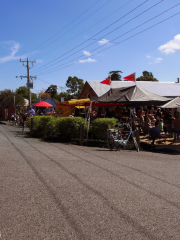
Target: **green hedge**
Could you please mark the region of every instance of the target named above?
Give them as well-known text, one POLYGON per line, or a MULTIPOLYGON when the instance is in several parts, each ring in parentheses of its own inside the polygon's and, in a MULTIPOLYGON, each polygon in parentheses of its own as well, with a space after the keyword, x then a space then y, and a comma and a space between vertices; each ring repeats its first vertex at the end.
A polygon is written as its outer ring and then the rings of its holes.
POLYGON ((90 127, 90 130, 93 134, 98 140, 104 140, 106 138, 107 134, 107 129, 111 128, 115 128, 116 122, 117 124, 117 119, 113 118, 97 118, 99 119, 95 119, 92 123, 90 127))
MULTIPOLYGON (((64 141, 68 141, 75 138, 79 138, 80 134, 80 126, 82 122, 84 123, 85 127, 86 130, 87 128, 87 123, 85 119, 80 117, 68 117, 56 118, 52 116, 34 116, 33 119, 33 137, 37 137, 45 139, 49 139, 58 138, 64 141)), ((30 118, 28 122, 28 126, 30 129, 31 122, 30 118)))
MULTIPOLYGON (((33 119, 33 137, 36 137, 46 139, 57 139, 60 141, 69 141, 73 139, 79 139, 80 135, 80 127, 81 123, 84 123, 85 129, 84 133, 86 139, 87 133, 87 123, 86 119, 79 117, 58 117, 56 118, 52 116, 34 116, 33 119)), ((113 118, 99 118, 95 120, 90 124, 89 135, 90 137, 92 132, 93 134, 93 138, 95 138, 99 140, 104 140, 107 134, 107 129, 111 128, 115 128, 116 122, 117 124, 117 119, 113 118)), ((30 128, 31 121, 29 117, 28 126, 30 128)))
POLYGON ((61 117, 56 119, 56 130, 58 134, 58 138, 63 140, 67 141, 77 138, 75 139, 79 139, 80 135, 80 127, 81 123, 84 123, 85 129, 86 132, 87 130, 87 122, 84 118, 78 117, 61 117))

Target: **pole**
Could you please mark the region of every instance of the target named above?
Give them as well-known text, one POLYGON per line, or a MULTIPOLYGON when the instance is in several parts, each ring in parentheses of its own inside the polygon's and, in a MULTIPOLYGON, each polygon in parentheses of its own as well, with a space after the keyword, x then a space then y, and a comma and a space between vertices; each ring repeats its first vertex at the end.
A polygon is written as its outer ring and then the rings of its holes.
MULTIPOLYGON (((29 63, 32 63, 32 67, 34 62, 35 64, 36 62, 36 60, 32 61, 29 61, 27 57, 27 60, 23 61, 22 61, 20 57, 20 62, 24 63, 23 64, 23 67, 25 62, 26 64, 26 66, 25 66, 27 69, 27 76, 20 76, 21 80, 23 78, 27 78, 27 82, 28 94, 29 106, 31 106, 31 92, 30 87, 31 79, 34 79, 32 78, 36 79, 36 76, 30 76, 30 72, 29 74, 30 68, 29 63)), ((33 88, 33 85, 32 86, 31 88, 33 88)), ((18 76, 15 77, 18 78, 18 76)), ((33 80, 32 82, 33 83, 33 80)))
POLYGON ((15 95, 14 98, 14 115, 16 113, 15 100, 15 95))
MULTIPOLYGON (((30 79, 29 70, 29 61, 27 57, 27 83, 30 83, 30 79)), ((28 90, 28 96, 29 104, 29 108, 31 105, 31 92, 29 87, 28 90)))

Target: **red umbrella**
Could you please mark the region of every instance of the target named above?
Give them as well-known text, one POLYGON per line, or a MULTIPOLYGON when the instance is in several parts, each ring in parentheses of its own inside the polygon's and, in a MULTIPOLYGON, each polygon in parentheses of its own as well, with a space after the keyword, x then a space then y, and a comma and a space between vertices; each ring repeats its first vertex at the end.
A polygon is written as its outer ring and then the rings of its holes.
POLYGON ((44 101, 40 101, 42 102, 37 103, 34 105, 32 106, 39 107, 52 107, 54 106, 44 101))

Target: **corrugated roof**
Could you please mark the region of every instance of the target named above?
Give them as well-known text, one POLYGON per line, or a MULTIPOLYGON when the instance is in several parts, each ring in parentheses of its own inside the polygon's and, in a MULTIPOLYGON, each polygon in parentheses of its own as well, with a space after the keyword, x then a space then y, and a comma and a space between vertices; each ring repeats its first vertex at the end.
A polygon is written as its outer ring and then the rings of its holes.
MULTIPOLYGON (((153 82, 141 81, 137 81, 136 84, 139 87, 147 91, 151 92, 160 96, 171 97, 175 97, 180 96, 180 83, 164 82, 153 82)), ((111 86, 99 83, 102 81, 87 81, 89 85, 90 85, 97 95, 99 97, 101 96, 108 91, 111 87, 114 88, 129 87, 135 85, 135 83, 134 82, 124 81, 112 81, 111 86)))

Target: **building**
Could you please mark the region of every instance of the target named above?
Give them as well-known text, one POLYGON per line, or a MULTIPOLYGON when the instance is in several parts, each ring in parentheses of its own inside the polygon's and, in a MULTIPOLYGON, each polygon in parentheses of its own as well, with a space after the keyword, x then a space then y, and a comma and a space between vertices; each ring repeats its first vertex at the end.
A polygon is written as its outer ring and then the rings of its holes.
POLYGON ((157 82, 139 81, 135 82, 125 81, 112 81, 111 86, 99 83, 102 81, 86 81, 86 82, 79 97, 79 99, 89 98, 98 97, 102 96, 105 93, 112 87, 113 88, 118 88, 132 86, 136 84, 139 87, 145 90, 161 96, 172 98, 174 98, 178 96, 180 96, 180 84, 179 82, 175 83, 171 82, 157 82))

